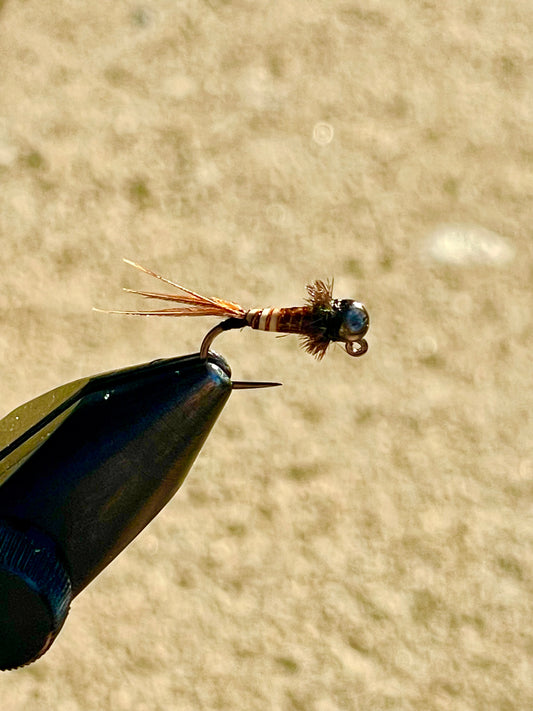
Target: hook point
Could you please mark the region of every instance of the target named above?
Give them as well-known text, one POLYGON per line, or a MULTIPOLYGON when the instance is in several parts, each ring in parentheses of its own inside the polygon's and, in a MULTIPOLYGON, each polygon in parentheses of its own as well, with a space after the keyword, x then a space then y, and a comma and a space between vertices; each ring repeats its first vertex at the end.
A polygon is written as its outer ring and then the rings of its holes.
POLYGON ((248 381, 232 381, 232 390, 238 390, 251 389, 273 387, 282 385, 282 383, 274 382, 248 381))

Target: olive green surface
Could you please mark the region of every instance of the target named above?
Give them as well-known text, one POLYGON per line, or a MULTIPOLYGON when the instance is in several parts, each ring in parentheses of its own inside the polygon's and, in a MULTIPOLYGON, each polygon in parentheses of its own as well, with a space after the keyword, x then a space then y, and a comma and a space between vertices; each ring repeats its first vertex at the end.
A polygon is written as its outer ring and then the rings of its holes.
POLYGON ((335 277, 335 295, 364 301, 371 315, 368 354, 357 360, 335 346, 319 364, 298 347, 297 339, 243 330, 220 335, 214 346, 228 359, 236 379, 281 380, 284 388, 233 394, 181 492, 140 536, 74 603, 64 629, 50 651, 33 666, 0 675, 2 711, 192 711, 198 709, 290 711, 525 711, 533 707, 533 398, 532 394, 533 300, 533 8, 529 0, 450 2, 282 0, 102 2, 7 0, 0 11, 0 399, 2 414, 65 382, 132 364, 195 351, 213 319, 147 319, 100 314, 90 308, 139 308, 145 303, 120 287, 152 289, 160 286, 120 260, 129 257, 197 291, 255 307, 298 305, 310 280, 335 277), (428 252, 428 236, 444 223, 491 230, 506 244, 507 261, 488 248, 485 263, 474 250, 462 263, 437 262, 428 252))

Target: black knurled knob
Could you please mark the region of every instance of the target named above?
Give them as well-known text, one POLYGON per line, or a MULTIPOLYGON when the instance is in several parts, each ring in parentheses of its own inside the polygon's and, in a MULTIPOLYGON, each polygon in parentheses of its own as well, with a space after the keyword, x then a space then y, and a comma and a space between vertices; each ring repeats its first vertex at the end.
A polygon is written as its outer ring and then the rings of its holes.
POLYGON ((22 666, 35 660, 49 648, 66 619, 72 597, 70 579, 63 565, 57 556, 52 543, 46 536, 35 530, 24 531, 6 522, 0 521, 0 670, 7 670, 22 666))

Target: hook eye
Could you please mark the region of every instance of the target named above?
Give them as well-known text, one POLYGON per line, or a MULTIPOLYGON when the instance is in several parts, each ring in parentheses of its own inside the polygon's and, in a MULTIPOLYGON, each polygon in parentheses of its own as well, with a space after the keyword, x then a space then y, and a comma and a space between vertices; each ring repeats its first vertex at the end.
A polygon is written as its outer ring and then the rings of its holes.
POLYGON ((347 341, 345 344, 345 349, 347 353, 351 356, 355 357, 359 357, 363 355, 367 352, 368 348, 368 342, 364 339, 357 341, 347 341), (357 343, 358 348, 354 348, 357 343))

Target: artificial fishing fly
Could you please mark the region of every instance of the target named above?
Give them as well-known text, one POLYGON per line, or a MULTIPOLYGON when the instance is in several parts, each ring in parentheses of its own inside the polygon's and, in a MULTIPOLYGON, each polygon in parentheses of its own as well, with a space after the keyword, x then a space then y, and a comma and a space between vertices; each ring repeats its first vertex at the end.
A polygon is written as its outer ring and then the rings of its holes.
POLYGON ((203 359, 207 358, 211 344, 216 336, 224 331, 248 326, 257 330, 299 335, 306 351, 320 360, 325 354, 330 342, 343 342, 348 355, 356 357, 362 356, 369 349, 365 337, 369 327, 369 315, 363 303, 348 299, 334 299, 332 293, 333 283, 318 280, 306 287, 308 294, 305 305, 282 308, 245 309, 238 304, 213 297, 205 297, 163 277, 156 273, 125 258, 124 261, 139 270, 179 290, 178 294, 160 293, 128 289, 124 290, 147 298, 176 303, 180 305, 164 309, 132 311, 105 311, 111 313, 147 316, 216 316, 225 319, 206 334, 201 345, 200 354, 203 359))

